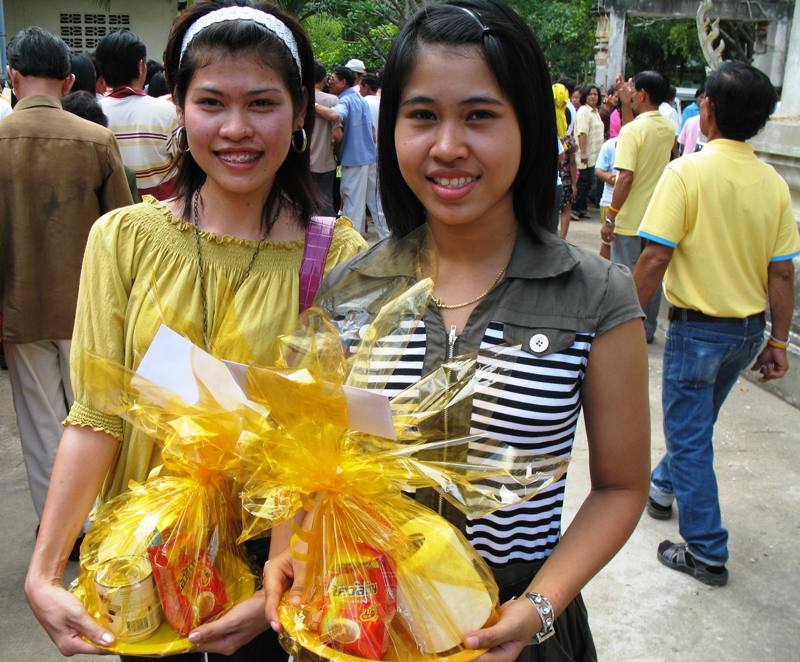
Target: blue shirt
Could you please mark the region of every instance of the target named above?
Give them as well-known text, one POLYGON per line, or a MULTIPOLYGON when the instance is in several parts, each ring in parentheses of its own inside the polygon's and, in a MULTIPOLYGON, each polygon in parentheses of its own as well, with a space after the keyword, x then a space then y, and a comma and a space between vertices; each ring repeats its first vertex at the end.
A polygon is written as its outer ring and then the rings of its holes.
MULTIPOLYGON (((616 153, 617 137, 607 140, 602 146, 598 156, 595 168, 607 172, 613 172, 613 166, 616 153)), ((600 207, 606 207, 610 205, 613 196, 614 186, 604 181, 604 188, 600 203, 600 207)))
POLYGON ((681 129, 687 120, 694 116, 699 115, 699 107, 697 103, 693 102, 684 109, 682 114, 681 123, 681 129))
POLYGON ((372 120, 369 106, 355 89, 351 87, 342 92, 339 97, 339 102, 334 108, 343 123, 344 133, 341 152, 341 166, 357 166, 368 165, 376 161, 376 147, 372 135, 372 120))

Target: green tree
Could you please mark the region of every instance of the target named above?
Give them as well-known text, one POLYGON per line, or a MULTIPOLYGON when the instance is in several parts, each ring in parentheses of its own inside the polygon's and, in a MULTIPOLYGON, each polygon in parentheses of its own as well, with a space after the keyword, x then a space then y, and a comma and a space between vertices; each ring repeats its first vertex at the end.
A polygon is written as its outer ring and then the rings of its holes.
POLYGON ((694 20, 654 19, 634 18, 629 21, 626 52, 626 71, 628 75, 647 69, 651 69, 664 73, 675 85, 698 83, 704 78, 704 62, 697 34, 696 24, 694 20))
POLYGON ((553 78, 566 77, 581 83, 593 80, 596 18, 591 12, 592 0, 511 0, 510 4, 528 23, 543 50, 553 78))

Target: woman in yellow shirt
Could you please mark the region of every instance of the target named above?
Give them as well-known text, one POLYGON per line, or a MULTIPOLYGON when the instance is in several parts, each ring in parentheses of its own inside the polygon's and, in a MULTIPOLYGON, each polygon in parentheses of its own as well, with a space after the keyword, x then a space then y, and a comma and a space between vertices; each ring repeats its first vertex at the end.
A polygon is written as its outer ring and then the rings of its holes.
MULTIPOLYGON (((160 458, 151 439, 94 407, 82 376, 81 357, 88 351, 135 370, 162 321, 221 358, 267 364, 269 348, 277 335, 288 330, 298 313, 301 290, 299 277, 306 233, 316 201, 305 146, 313 124, 313 59, 310 44, 297 22, 271 6, 241 7, 228 0, 196 2, 175 21, 166 51, 166 68, 179 114, 178 196, 162 204, 148 196, 141 204, 116 210, 99 219, 91 232, 84 260, 72 350, 75 399, 57 455, 41 526, 25 585, 28 603, 63 655, 101 652, 82 638, 107 646, 114 638, 90 618, 78 601, 62 588, 62 573, 71 547, 96 496, 102 502, 122 492, 131 479, 142 481, 160 458)), ((256 596, 235 608, 200 636, 201 650, 230 654, 264 631, 263 597, 256 596)), ((345 219, 333 226, 325 269, 358 253, 366 244, 345 219)), ((258 640, 261 657, 273 647, 279 655, 276 641, 267 642, 258 640)), ((250 659, 246 651, 232 659, 250 659)))

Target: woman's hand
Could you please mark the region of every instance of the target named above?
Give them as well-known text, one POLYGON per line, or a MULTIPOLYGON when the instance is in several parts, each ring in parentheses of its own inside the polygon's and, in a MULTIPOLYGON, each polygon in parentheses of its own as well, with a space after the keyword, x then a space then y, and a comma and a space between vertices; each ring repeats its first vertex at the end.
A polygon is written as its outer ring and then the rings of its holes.
POLYGON ((263 590, 257 592, 248 599, 235 606, 218 619, 195 628, 189 635, 189 640, 193 645, 195 651, 218 653, 226 656, 231 655, 244 645, 266 630, 268 626, 264 614, 263 603, 264 597, 263 590))
POLYGON ((476 662, 514 662, 520 654, 524 647, 528 645, 535 634, 540 631, 542 625, 541 620, 536 610, 527 598, 511 599, 500 607, 500 620, 490 627, 470 633, 465 636, 465 646, 469 649, 488 649, 486 653, 478 658, 476 662))
POLYGON ((301 606, 304 588, 305 574, 305 564, 296 560, 291 556, 290 549, 288 548, 268 561, 264 568, 263 581, 265 602, 264 607, 266 619, 270 626, 276 633, 280 633, 283 629, 278 616, 278 607, 285 592, 290 591, 289 601, 292 606, 301 606))
POLYGON ((110 646, 114 641, 114 636, 91 618, 79 600, 58 584, 44 581, 37 581, 28 577, 25 584, 25 595, 34 615, 44 628, 62 655, 67 656, 78 654, 109 654, 104 650, 97 646, 110 646), (96 644, 87 643, 83 636, 96 644))

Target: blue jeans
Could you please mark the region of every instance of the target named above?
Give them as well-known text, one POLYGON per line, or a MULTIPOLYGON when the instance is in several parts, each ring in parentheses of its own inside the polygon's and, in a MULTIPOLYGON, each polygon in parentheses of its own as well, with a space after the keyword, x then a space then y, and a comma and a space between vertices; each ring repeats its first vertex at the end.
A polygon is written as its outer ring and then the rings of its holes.
POLYGON ((721 565, 728 560, 727 531, 722 527, 717 484, 713 466, 713 428, 722 404, 736 381, 740 372, 753 361, 763 341, 764 322, 757 318, 750 318, 736 322, 697 322, 671 321, 664 350, 662 400, 666 453, 651 474, 650 497, 662 506, 671 505, 673 497, 677 503, 680 533, 693 556, 706 564, 721 565))

